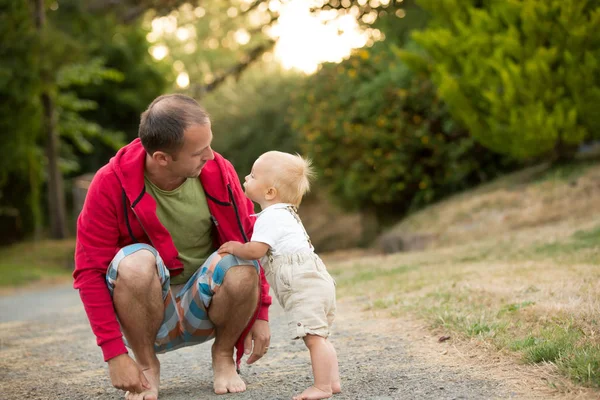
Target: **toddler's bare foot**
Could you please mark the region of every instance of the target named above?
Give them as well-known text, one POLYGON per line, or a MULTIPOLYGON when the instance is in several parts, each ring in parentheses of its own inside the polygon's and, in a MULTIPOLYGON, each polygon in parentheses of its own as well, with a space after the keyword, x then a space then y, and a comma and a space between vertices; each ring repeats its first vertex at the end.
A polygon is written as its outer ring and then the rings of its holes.
POLYGON ((215 394, 220 394, 244 392, 246 389, 246 384, 239 376, 236 371, 235 364, 231 355, 218 355, 213 350, 213 364, 214 382, 213 386, 215 394))
POLYGON ((331 388, 324 390, 320 389, 313 385, 306 389, 300 394, 293 397, 293 400, 315 400, 326 399, 331 398, 332 394, 331 388))
POLYGON ((335 394, 341 393, 341 384, 339 380, 337 381, 332 382, 331 386, 332 390, 332 393, 335 394))

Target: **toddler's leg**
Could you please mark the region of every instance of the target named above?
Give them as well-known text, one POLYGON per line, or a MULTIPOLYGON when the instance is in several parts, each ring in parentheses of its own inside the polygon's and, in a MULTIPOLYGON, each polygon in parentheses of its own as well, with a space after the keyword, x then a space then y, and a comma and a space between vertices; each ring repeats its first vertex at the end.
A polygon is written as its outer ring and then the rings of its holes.
POLYGON ((313 400, 326 399, 332 397, 332 377, 333 365, 336 360, 336 356, 332 346, 330 346, 325 338, 314 335, 308 335, 304 337, 304 341, 310 353, 312 367, 314 378, 314 384, 305 390, 300 394, 293 397, 293 400, 313 400))
POLYGON ((333 360, 331 372, 331 386, 333 395, 341 392, 341 383, 339 373, 339 368, 338 363, 337 354, 333 345, 330 340, 326 340, 326 342, 330 348, 333 355, 333 360))

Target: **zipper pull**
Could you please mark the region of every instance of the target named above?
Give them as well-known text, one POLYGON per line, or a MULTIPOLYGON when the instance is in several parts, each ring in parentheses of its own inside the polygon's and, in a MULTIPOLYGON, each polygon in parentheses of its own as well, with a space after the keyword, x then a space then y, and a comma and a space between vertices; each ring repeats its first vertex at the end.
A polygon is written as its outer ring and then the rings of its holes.
POLYGON ((210 217, 215 226, 218 226, 219 224, 216 218, 212 215, 210 217))

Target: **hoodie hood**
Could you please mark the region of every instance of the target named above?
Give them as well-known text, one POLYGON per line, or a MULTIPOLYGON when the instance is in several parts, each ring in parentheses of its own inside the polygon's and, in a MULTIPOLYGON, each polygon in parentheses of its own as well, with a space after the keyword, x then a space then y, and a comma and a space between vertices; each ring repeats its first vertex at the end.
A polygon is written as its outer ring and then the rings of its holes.
MULTIPOLYGON (((128 145, 120 149, 114 157, 109 162, 123 189, 133 208, 140 201, 145 192, 144 174, 145 168, 146 151, 143 147, 139 138, 137 138, 128 145)), ((231 182, 232 177, 227 168, 225 159, 218 153, 214 152, 215 158, 206 162, 200 174, 200 179, 204 188, 212 188, 211 193, 207 193, 211 200, 229 204, 229 198, 227 187, 231 182)))

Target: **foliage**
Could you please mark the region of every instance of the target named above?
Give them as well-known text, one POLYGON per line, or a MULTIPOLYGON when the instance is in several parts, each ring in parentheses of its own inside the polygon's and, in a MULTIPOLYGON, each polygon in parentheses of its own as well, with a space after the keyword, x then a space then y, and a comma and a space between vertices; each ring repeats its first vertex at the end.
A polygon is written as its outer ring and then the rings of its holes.
MULTIPOLYGON (((119 140, 113 135, 91 133, 86 140, 89 144, 74 146, 73 152, 82 171, 93 172, 106 162, 123 141, 129 141, 136 137, 140 114, 151 102, 154 98, 163 93, 169 81, 174 79, 170 64, 154 60, 149 53, 149 44, 146 39, 148 31, 142 27, 143 21, 133 21, 128 24, 121 23, 117 16, 109 12, 90 14, 85 7, 92 7, 79 0, 62 0, 58 9, 48 11, 48 17, 53 27, 63 38, 57 44, 71 43, 70 59, 59 67, 71 70, 89 71, 88 83, 70 85, 69 92, 86 101, 88 108, 76 111, 80 116, 89 122, 103 128, 107 132, 122 132, 123 137, 119 140), (93 152, 86 151, 93 146, 93 152)), ((73 143, 69 140, 67 146, 72 147, 73 143)))
POLYGON ((395 1, 391 0, 374 0, 370 1, 356 0, 321 0, 319 7, 314 8, 315 13, 328 13, 334 10, 340 15, 352 15, 361 26, 377 40, 385 38, 400 43, 404 43, 409 37, 410 32, 414 30, 423 28, 427 19, 426 13, 412 0, 395 1))
POLYGON ((41 34, 35 28, 31 3, 0 0, 0 133, 3 145, 0 151, 0 244, 17 238, 14 233, 21 235, 30 232, 43 223, 42 203, 46 166, 45 146, 47 138, 41 134, 42 121, 40 97, 43 90, 51 98, 54 106, 52 118, 61 141, 60 163, 63 173, 94 171, 105 162, 123 142, 122 131, 130 138, 136 136, 140 113, 165 87, 170 72, 149 56, 146 34, 141 21, 124 26, 110 13, 90 14, 86 2, 79 0, 66 0, 46 4, 46 23, 41 34))
POLYGON ((39 201, 41 178, 41 155, 35 145, 39 136, 41 112, 39 98, 41 87, 39 66, 39 59, 35 50, 39 47, 39 42, 27 2, 0 0, 0 135, 2 146, 0 146, 0 222, 0 242, 9 238, 5 236, 13 236, 18 232, 31 229, 40 222, 41 216, 39 201))
POLYGON ((375 209, 382 219, 392 214, 401 215, 409 209, 422 206, 446 195, 489 179, 508 167, 505 160, 483 149, 459 126, 450 117, 446 106, 437 96, 433 84, 425 75, 412 73, 384 41, 368 49, 360 49, 348 60, 338 65, 325 64, 320 72, 308 80, 304 89, 297 97, 292 115, 294 128, 300 131, 305 151, 311 156, 325 183, 329 185, 334 195, 348 207, 375 209))
MULTIPOLYGON (((269 9, 268 2, 259 0, 251 2, 243 0, 226 1, 213 0, 200 2, 200 5, 184 4, 174 9, 168 14, 151 21, 152 31, 147 38, 153 45, 152 51, 159 49, 165 51, 163 59, 171 65, 175 74, 188 74, 190 83, 189 94, 198 98, 213 90, 222 82, 222 78, 230 76, 239 78, 242 72, 273 46, 274 42, 268 34, 270 27, 277 19, 278 13, 269 9)), ((149 26, 150 18, 158 16, 150 12, 147 21, 149 26)))
MULTIPOLYGON (((431 14, 431 25, 427 30, 414 33, 413 37, 428 53, 433 80, 438 85, 441 98, 447 103, 454 117, 465 125, 474 138, 490 149, 521 158, 529 158, 554 153, 560 157, 567 157, 573 148, 587 140, 600 138, 600 115, 597 110, 600 99, 600 35, 596 34, 600 21, 600 2, 596 0, 501 1, 419 0, 419 4, 431 14)), ((422 65, 428 58, 405 54, 405 60, 413 65, 416 60, 422 65)))
POLYGON ((123 80, 123 75, 118 71, 104 67, 104 61, 100 59, 94 59, 84 64, 69 64, 59 70, 56 77, 56 83, 58 90, 56 97, 56 113, 58 117, 57 129, 62 142, 61 151, 63 156, 61 168, 63 173, 77 172, 80 167, 78 160, 75 156, 74 152, 85 154, 91 154, 94 150, 94 146, 90 140, 96 139, 116 150, 124 144, 122 133, 106 129, 97 123, 86 119, 82 116, 83 112, 98 109, 98 103, 93 100, 79 98, 74 88, 96 85, 101 85, 105 82, 110 81, 118 82, 123 80))
POLYGON ((214 138, 213 148, 231 160, 241 179, 248 174, 254 162, 259 155, 270 150, 276 150, 288 152, 300 151, 297 136, 285 118, 291 100, 289 95, 299 87, 300 77, 294 73, 281 71, 279 68, 257 63, 237 82, 227 82, 211 95, 207 96, 203 103, 211 116, 214 138))

